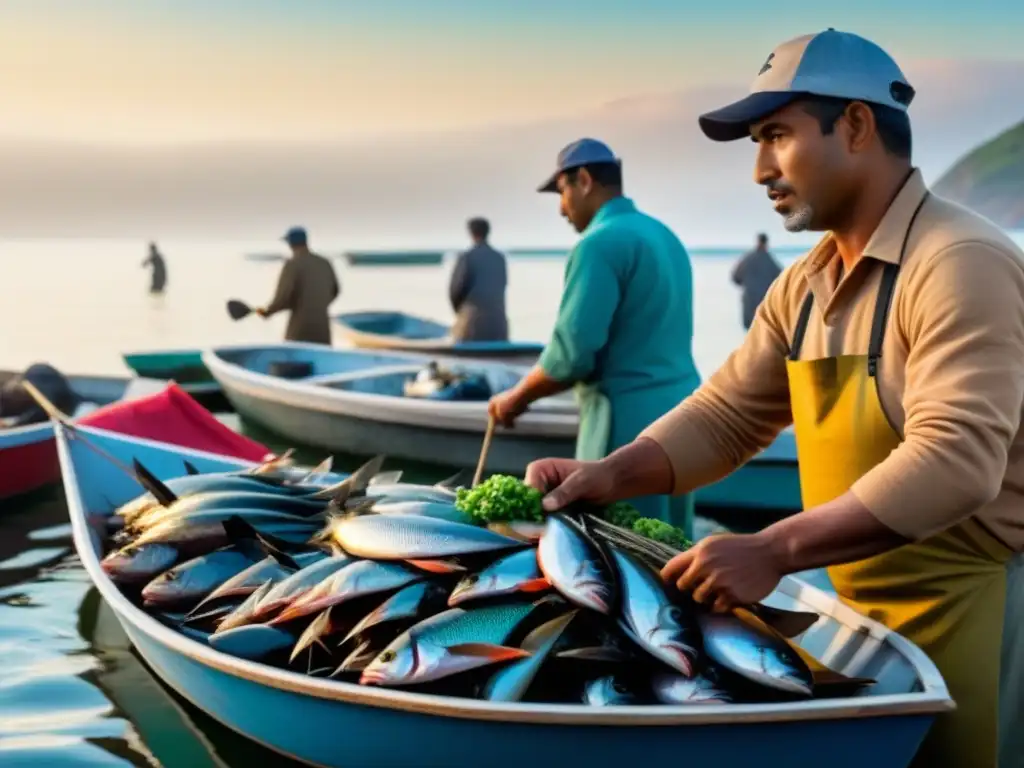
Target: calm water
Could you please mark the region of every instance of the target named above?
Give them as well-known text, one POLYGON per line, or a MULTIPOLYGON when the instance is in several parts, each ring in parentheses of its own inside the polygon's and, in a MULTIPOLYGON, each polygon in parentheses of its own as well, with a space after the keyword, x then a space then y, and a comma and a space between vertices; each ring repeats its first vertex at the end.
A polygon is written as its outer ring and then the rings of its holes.
MULTIPOLYGON (((73 551, 61 488, 55 488, 25 504, 0 506, 0 766, 172 766, 185 768, 290 764, 224 728, 169 692, 139 661, 113 617, 92 588, 73 551)), ((268 299, 280 266, 243 261, 242 252, 268 249, 265 243, 161 243, 170 267, 168 295, 156 300, 146 295, 147 275, 140 267, 144 243, 0 242, 4 271, 0 284, 0 368, 17 369, 43 359, 68 372, 124 374, 121 351, 279 339, 285 319, 229 321, 223 301, 234 296, 255 303, 268 299)), ((445 290, 450 266, 389 269, 350 268, 336 264, 344 289, 335 309, 396 308, 444 320, 450 317, 445 290)), ((742 339, 738 294, 727 278, 733 259, 718 252, 714 256, 695 253, 696 358, 704 376, 725 359, 730 349, 742 339)), ((557 309, 563 265, 560 260, 528 259, 511 263, 509 304, 514 336, 545 339, 557 309)), ((285 447, 264 433, 227 416, 228 422, 278 449, 285 447)))

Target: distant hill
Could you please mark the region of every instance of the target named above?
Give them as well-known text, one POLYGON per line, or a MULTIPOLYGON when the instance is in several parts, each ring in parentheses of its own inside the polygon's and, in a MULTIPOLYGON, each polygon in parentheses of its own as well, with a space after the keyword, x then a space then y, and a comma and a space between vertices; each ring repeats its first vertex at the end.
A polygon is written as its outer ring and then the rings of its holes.
POLYGON ((979 146, 960 159, 934 186, 937 193, 973 209, 1006 229, 1024 230, 1024 120, 991 140, 979 146))

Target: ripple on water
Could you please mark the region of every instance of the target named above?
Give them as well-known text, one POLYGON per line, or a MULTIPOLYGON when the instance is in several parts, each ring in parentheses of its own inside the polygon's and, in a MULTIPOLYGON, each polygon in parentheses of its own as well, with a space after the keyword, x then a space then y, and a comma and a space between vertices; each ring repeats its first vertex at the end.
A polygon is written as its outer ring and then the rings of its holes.
POLYGON ((13 737, 0 740, 0 764, 6 768, 40 768, 44 766, 61 766, 65 768, 120 768, 133 765, 127 760, 117 757, 104 749, 83 739, 69 736, 34 736, 13 737))

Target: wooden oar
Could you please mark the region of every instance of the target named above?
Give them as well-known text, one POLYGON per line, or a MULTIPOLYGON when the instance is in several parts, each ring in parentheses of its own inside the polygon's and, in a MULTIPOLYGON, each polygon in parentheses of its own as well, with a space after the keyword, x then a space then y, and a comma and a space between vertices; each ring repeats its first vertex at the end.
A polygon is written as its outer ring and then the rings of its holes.
POLYGON ((253 313, 252 308, 243 301, 236 299, 229 299, 226 305, 227 311, 231 318, 236 321, 244 318, 253 313))
POLYGON ((473 479, 472 486, 474 487, 481 482, 483 472, 486 462, 496 424, 494 417, 489 417, 488 423, 475 473, 473 479))
POLYGON ((138 482, 138 476, 136 472, 118 459, 88 439, 79 432, 69 416, 65 414, 58 408, 29 381, 22 380, 21 385, 50 418, 68 429, 74 439, 80 439, 82 443, 108 460, 138 482))

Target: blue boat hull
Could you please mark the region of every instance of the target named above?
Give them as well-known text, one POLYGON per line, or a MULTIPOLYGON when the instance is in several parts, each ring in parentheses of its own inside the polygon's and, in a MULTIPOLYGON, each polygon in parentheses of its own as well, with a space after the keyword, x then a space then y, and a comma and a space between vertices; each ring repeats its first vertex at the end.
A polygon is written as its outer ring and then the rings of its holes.
POLYGON ((125 630, 148 664, 182 696, 225 725, 277 752, 317 765, 341 768, 416 767, 563 768, 577 762, 590 768, 621 768, 640 761, 646 766, 705 765, 717 768, 814 768, 901 768, 909 763, 934 716, 928 715, 789 723, 648 726, 632 728, 471 720, 346 703, 282 691, 218 671, 178 654, 124 623, 125 630))

